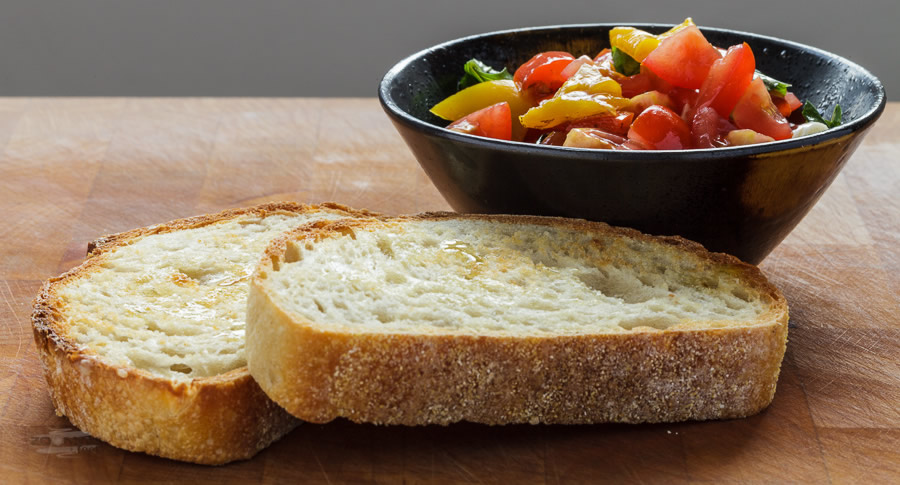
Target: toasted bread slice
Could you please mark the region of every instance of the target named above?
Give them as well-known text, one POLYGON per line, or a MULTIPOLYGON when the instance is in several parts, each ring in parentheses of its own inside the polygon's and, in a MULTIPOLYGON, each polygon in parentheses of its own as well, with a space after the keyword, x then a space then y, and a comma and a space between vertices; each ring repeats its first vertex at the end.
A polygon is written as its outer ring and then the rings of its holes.
POLYGON ((366 216, 370 214, 333 204, 312 206, 289 203, 277 203, 184 219, 103 238, 89 245, 89 258, 79 266, 45 284, 35 302, 33 316, 35 338, 56 410, 85 432, 121 448, 195 463, 216 464, 250 457, 292 429, 298 422, 266 397, 251 378, 245 365, 244 338, 247 280, 267 243, 278 234, 313 220, 366 216))
POLYGON ((540 423, 658 422, 743 417, 759 412, 772 401, 786 343, 788 307, 781 293, 755 268, 727 255, 710 253, 697 244, 675 237, 651 237, 635 231, 586 221, 539 217, 427 214, 411 217, 310 223, 274 240, 251 280, 247 319, 247 354, 250 373, 269 396, 295 416, 314 422, 326 422, 341 416, 357 422, 412 425, 445 424, 463 420, 489 424, 540 423))

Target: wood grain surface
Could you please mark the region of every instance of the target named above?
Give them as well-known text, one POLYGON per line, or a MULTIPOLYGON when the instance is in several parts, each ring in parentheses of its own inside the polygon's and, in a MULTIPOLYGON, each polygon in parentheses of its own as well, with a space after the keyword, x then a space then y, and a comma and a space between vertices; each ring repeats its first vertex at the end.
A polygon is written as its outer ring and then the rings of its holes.
POLYGON ((764 413, 742 420, 656 425, 542 426, 489 427, 464 423, 445 427, 377 427, 340 421, 324 425, 306 424, 253 459, 221 467, 191 465, 119 450, 83 434, 54 413, 34 348, 29 308, 42 281, 79 263, 91 238, 199 213, 283 199, 311 202, 332 201, 392 214, 449 209, 373 99, 56 99, 0 99, 0 438, 0 482, 104 483, 121 482, 497 483, 659 482, 668 483, 900 483, 900 154, 900 104, 892 103, 834 184, 796 230, 760 266, 783 291, 791 306, 790 340, 775 401, 764 413))

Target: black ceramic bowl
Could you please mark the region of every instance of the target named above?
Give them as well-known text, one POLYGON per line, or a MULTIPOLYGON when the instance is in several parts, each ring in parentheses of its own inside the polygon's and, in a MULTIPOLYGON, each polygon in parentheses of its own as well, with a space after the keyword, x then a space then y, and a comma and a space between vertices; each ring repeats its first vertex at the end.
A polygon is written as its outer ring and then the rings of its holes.
MULTIPOLYGON (((791 231, 825 191, 885 107, 884 87, 871 73, 856 64, 822 50, 779 39, 735 31, 700 27, 711 44, 725 47, 745 41, 753 48, 758 70, 791 84, 793 93, 828 111, 838 102, 844 110, 844 125, 817 135, 759 145, 703 150, 665 151, 609 151, 543 146, 468 136, 444 129, 448 122, 432 115, 428 109, 454 92, 464 63, 472 58, 512 70, 540 51, 560 50, 593 56, 608 45, 609 24, 528 28, 467 37, 423 50, 401 61, 384 76, 379 89, 381 104, 432 181, 453 208, 460 212, 552 215, 590 219, 661 235, 678 235, 700 242, 713 251, 730 253, 750 263, 758 263, 791 231)), ((657 33, 667 30, 670 25, 638 24, 638 28, 657 33)))

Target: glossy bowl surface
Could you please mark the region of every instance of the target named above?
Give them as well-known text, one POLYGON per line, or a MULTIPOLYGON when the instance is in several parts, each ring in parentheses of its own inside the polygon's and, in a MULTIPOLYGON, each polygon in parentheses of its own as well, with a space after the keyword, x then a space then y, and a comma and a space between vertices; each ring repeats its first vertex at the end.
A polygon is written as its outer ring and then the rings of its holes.
MULTIPOLYGON (((458 212, 550 215, 590 219, 661 235, 679 235, 702 243, 712 251, 731 253, 750 263, 759 263, 799 222, 828 187, 883 110, 886 100, 883 86, 875 76, 849 60, 815 48, 788 41, 743 32, 701 27, 709 42, 722 48, 745 41, 753 48, 758 70, 789 84, 801 100, 809 100, 829 115, 836 102, 844 109, 844 125, 817 135, 765 144, 705 150, 661 151, 612 151, 543 146, 468 136, 443 129, 449 123, 431 114, 428 109, 454 92, 465 61, 475 57, 495 67, 507 66, 511 70, 541 51, 560 50, 593 56, 608 45, 608 32, 614 23, 527 28, 466 37, 423 50, 399 62, 383 77, 378 94, 384 109, 436 187, 458 212)), ((656 34, 672 26, 656 24, 633 24, 656 34)))

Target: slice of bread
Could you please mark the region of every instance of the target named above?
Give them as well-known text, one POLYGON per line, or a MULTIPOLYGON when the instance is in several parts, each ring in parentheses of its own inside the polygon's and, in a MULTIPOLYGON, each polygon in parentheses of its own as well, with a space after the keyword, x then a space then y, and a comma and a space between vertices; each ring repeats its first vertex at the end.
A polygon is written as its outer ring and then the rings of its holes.
POLYGON ((786 343, 788 310, 782 294, 755 268, 727 255, 710 253, 697 244, 675 237, 657 237, 586 221, 536 217, 426 214, 412 217, 312 223, 273 240, 251 280, 247 319, 247 354, 250 373, 269 396, 295 416, 314 422, 326 422, 341 416, 356 422, 414 425, 445 424, 463 420, 489 424, 538 423, 658 422, 743 417, 759 412, 772 401, 786 343))
POLYGON ((265 396, 247 372, 244 350, 244 330, 248 278, 269 240, 287 230, 314 220, 367 216, 371 214, 332 204, 310 206, 291 203, 277 203, 184 219, 110 236, 89 245, 89 258, 79 266, 45 284, 35 302, 33 316, 35 338, 55 409, 81 430, 121 448, 195 463, 216 464, 250 457, 292 429, 298 422, 265 396))

